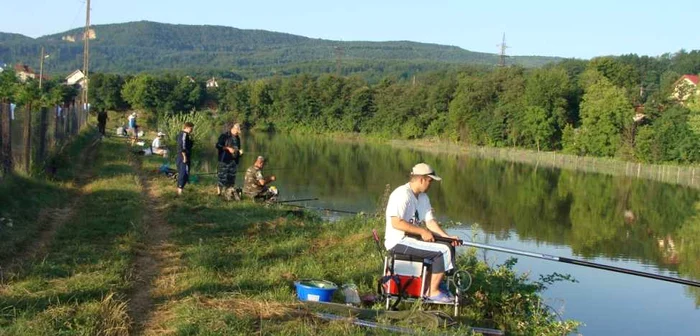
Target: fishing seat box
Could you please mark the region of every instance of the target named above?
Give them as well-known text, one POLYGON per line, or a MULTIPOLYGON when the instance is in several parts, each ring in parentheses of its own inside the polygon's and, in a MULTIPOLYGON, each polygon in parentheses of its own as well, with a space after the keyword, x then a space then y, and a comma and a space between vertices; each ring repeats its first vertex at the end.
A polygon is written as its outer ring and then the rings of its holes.
POLYGON ((395 296, 407 296, 417 298, 422 297, 422 291, 424 287, 422 281, 425 281, 425 277, 427 270, 430 265, 430 261, 413 257, 396 254, 391 257, 387 257, 385 262, 386 264, 387 276, 392 276, 385 284, 386 293, 395 296), (391 268, 393 265, 393 273, 391 268))

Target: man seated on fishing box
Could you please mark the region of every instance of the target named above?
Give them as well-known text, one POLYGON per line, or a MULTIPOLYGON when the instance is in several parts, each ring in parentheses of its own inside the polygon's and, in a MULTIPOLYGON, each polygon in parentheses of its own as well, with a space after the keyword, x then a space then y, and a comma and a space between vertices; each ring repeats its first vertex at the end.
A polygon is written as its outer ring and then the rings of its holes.
POLYGON ((439 288, 446 272, 454 268, 454 255, 452 246, 458 246, 458 237, 448 235, 440 226, 436 220, 427 193, 433 181, 440 181, 441 179, 430 166, 424 163, 419 163, 413 167, 410 176, 409 182, 395 189, 391 194, 388 201, 386 212, 386 222, 385 245, 386 249, 393 253, 427 259, 432 261, 430 281, 427 292, 423 294, 430 300, 437 302, 451 302, 453 299, 450 293, 439 288), (436 242, 435 236, 453 239, 453 243, 436 242), (421 221, 425 223, 425 227, 420 226, 421 221))
POLYGON ((156 155, 160 155, 164 157, 168 157, 168 152, 167 147, 163 144, 162 140, 165 135, 165 134, 161 132, 157 132, 157 136, 152 142, 151 146, 151 150, 152 154, 156 155))

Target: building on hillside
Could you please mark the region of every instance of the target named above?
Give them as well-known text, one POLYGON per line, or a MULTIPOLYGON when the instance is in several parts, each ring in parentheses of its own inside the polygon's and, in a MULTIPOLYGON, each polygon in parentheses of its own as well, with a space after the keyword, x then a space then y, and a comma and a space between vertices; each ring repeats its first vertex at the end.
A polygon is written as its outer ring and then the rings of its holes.
POLYGON ((7 64, 2 62, 0 62, 0 72, 1 74, 4 70, 5 69, 7 68, 7 64))
POLYGON ((206 87, 209 88, 217 88, 219 87, 218 83, 214 77, 211 77, 206 83, 206 87))
POLYGON ((188 75, 184 77, 191 83, 195 83, 195 79, 191 76, 188 75))
POLYGON ((25 82, 29 79, 36 79, 37 75, 29 66, 21 64, 16 64, 14 68, 16 73, 17 79, 18 77, 21 82, 25 82))
POLYGON ((66 85, 76 85, 80 87, 80 88, 84 87, 84 86, 86 79, 85 75, 80 69, 76 70, 66 77, 66 85))
POLYGON ((692 96, 695 95, 700 95, 700 89, 698 85, 700 78, 698 75, 694 75, 686 74, 674 83, 671 98, 681 102, 684 102, 692 96))
POLYGON ((636 123, 640 123, 641 122, 646 118, 646 114, 644 112, 644 105, 636 105, 634 109, 635 113, 633 117, 633 121, 636 123))

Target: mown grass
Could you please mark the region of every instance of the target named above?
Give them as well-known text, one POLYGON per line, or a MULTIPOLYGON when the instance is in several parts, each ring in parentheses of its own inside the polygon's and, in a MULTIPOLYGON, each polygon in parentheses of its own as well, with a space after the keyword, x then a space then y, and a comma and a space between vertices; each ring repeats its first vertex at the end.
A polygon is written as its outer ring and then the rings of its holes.
MULTIPOLYGON (((106 141, 100 144, 95 162, 88 162, 92 167, 95 178, 85 182, 80 191, 80 197, 72 204, 73 214, 56 233, 45 254, 25 262, 6 276, 0 288, 0 334, 15 335, 126 335, 130 326, 124 296, 131 285, 130 270, 134 251, 140 240, 141 234, 142 198, 136 175, 125 160, 127 150, 123 144, 113 141, 106 141)), ((70 178, 68 169, 63 178, 70 178)))

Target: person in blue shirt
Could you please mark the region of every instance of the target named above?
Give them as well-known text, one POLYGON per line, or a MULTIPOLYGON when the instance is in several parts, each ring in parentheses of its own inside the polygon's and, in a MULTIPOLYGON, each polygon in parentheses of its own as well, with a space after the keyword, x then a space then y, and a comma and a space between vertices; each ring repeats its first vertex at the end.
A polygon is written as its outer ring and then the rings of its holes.
POLYGON ((177 154, 176 161, 178 173, 177 190, 177 194, 181 195, 185 186, 189 180, 189 174, 191 162, 193 143, 191 133, 194 127, 193 123, 188 121, 184 123, 183 130, 178 133, 176 137, 177 141, 177 148, 176 150, 177 154))

